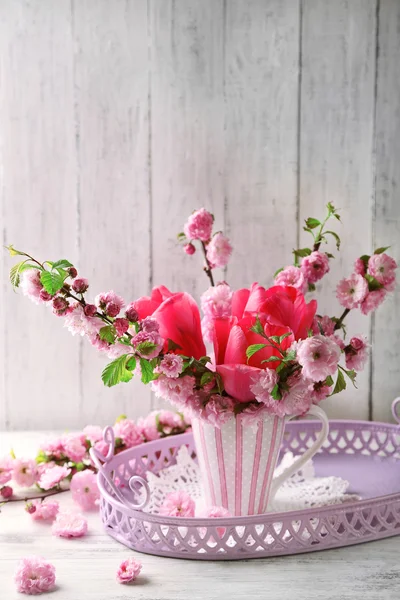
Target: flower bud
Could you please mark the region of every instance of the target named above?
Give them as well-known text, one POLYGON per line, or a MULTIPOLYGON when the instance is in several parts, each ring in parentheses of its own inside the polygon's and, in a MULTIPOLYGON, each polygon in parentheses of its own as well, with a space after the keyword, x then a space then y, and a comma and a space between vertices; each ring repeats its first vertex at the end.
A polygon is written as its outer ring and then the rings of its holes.
POLYGON ((71 267, 67 269, 70 277, 73 279, 75 279, 76 278, 78 273, 76 268, 72 266, 73 267, 71 267))
POLYGON ((76 278, 73 283, 72 285, 72 289, 76 292, 82 294, 86 292, 89 286, 88 281, 86 278, 76 278))
POLYGON ((84 312, 85 316, 90 317, 96 316, 95 315, 97 311, 97 307, 93 304, 86 304, 84 307, 84 312))
POLYGON ((111 317, 115 317, 119 314, 120 310, 120 308, 117 304, 113 302, 109 302, 106 306, 106 314, 111 317))
POLYGON ((196 248, 195 247, 192 243, 187 243, 189 244, 185 244, 183 248, 186 254, 191 255, 192 255, 196 252, 196 248))
POLYGON ((39 296, 42 301, 47 302, 53 299, 53 296, 50 294, 43 288, 40 292, 39 296))
POLYGON ((122 318, 117 318, 114 322, 114 326, 116 330, 119 337, 120 337, 129 330, 129 323, 128 319, 122 318))
POLYGON ((58 315, 60 316, 64 315, 67 311, 69 307, 69 305, 68 301, 64 298, 60 296, 58 296, 53 299, 53 312, 58 315))
POLYGON ((137 322, 139 318, 138 312, 135 308, 135 303, 130 303, 127 307, 125 313, 126 318, 131 322, 137 322))
POLYGON ((11 486, 5 485, 7 486, 3 486, 0 491, 1 496, 5 499, 9 499, 13 494, 13 490, 11 486))
POLYGON ((30 514, 34 514, 32 513, 36 512, 36 508, 35 505, 32 504, 32 502, 27 502, 25 506, 25 511, 30 514))

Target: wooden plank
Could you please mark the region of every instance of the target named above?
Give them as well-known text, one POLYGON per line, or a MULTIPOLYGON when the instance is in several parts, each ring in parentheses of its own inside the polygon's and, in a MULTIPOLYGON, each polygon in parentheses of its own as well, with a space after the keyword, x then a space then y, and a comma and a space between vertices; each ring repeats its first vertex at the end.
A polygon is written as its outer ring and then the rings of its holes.
MULTIPOLYGON (((399 166, 400 161, 400 5, 396 0, 384 0, 380 2, 379 21, 379 49, 376 108, 376 185, 375 208, 374 247, 391 245, 389 253, 399 261, 400 255, 400 200, 399 196, 400 178, 399 166)), ((374 318, 373 327, 372 415, 374 420, 391 421, 391 401, 400 394, 400 373, 399 369, 400 341, 398 333, 400 318, 400 290, 398 286, 395 293, 391 294, 383 306, 379 308, 374 318)))
MULTIPOLYGON (((153 285, 165 284, 173 291, 187 291, 197 298, 210 285, 202 271, 202 258, 199 254, 189 258, 176 243, 176 234, 182 230, 184 222, 193 210, 204 206, 215 214, 217 228, 222 229, 224 225, 224 202, 223 179, 224 175, 223 110, 223 1, 207 0, 200 3, 194 0, 166 0, 162 2, 150 2, 151 60, 151 146, 153 217, 153 285)), ((224 274, 216 272, 216 280, 221 279, 224 274)))
POLYGON ((234 246, 234 254, 227 271, 229 283, 237 287, 249 286, 254 280, 268 286, 276 269, 290 263, 292 248, 296 245, 297 145, 297 119, 299 24, 299 3, 292 0, 264 2, 260 0, 226 2, 226 54, 225 75, 226 105, 225 125, 226 129, 226 225, 234 246))
MULTIPOLYGON (((150 270, 150 208, 149 185, 149 137, 147 7, 147 0, 115 1, 94 1, 74 2, 73 26, 76 49, 76 82, 75 97, 77 117, 77 147, 79 167, 78 191, 80 203, 79 237, 82 274, 88 277, 93 295, 112 288, 129 302, 149 292, 150 270)), ((80 407, 80 419, 82 423, 95 419, 103 423, 112 423, 121 412, 133 417, 149 412, 150 407, 150 389, 137 381, 110 389, 103 386, 100 375, 108 360, 83 341, 81 382, 82 390, 82 403, 80 407)))
MULTIPOLYGON (((67 256, 73 261, 77 259, 76 236, 76 221, 73 104, 73 76, 70 1, 64 0, 55 3, 48 0, 19 1, 0 3, 1 92, 0 96, 2 195, 3 240, 44 259, 55 259, 67 256)), ((0 398, 1 425, 11 429, 24 428, 75 426, 79 420, 79 391, 78 346, 47 308, 34 305, 20 294, 15 295, 4 278, 2 343, 4 350, 2 365, 5 389, 0 398)), ((4 255, 3 260, 4 276, 14 261, 4 255)))
MULTIPOLYGON (((335 226, 343 241, 343 250, 331 263, 331 271, 317 296, 322 314, 339 315, 342 311, 334 295, 338 280, 351 274, 355 258, 371 250, 371 233, 373 178, 373 133, 374 109, 376 0, 354 0, 350 2, 322 2, 315 0, 306 0, 303 4, 300 147, 300 222, 309 216, 318 217, 324 214, 326 202, 330 201, 341 210, 344 226, 335 226)), ((357 391, 350 385, 347 391, 323 403, 331 417, 356 418, 368 418, 369 372, 367 367, 359 378, 357 391)), ((349 334, 368 333, 370 319, 355 311, 347 319, 349 334)), ((310 242, 303 231, 300 240, 310 242)))

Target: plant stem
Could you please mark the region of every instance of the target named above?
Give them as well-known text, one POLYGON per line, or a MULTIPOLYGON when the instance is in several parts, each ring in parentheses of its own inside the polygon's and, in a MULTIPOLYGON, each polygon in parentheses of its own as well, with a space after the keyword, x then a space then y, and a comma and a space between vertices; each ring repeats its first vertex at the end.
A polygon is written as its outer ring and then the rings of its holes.
POLYGON ((70 491, 69 488, 67 489, 63 489, 55 490, 51 492, 35 496, 20 498, 13 498, 6 500, 2 501, 2 505, 13 502, 29 502, 30 500, 37 499, 43 499, 51 496, 70 491))
POLYGON ((212 269, 207 257, 205 243, 201 240, 201 244, 206 264, 206 268, 205 266, 204 269, 205 272, 209 278, 212 286, 215 286, 214 280, 212 272, 212 269))
POLYGON ((341 328, 344 320, 347 315, 349 314, 350 310, 351 309, 346 308, 343 312, 339 319, 335 325, 334 329, 335 331, 341 328))

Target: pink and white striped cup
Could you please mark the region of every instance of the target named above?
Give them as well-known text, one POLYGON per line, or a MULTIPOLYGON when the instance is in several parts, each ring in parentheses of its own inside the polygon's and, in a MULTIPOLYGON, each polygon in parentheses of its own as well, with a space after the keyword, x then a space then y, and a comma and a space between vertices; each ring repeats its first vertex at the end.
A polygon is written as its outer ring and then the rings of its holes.
POLYGON ((193 419, 192 426, 198 460, 207 504, 211 506, 223 506, 233 515, 250 515, 264 513, 267 508, 269 498, 274 495, 281 484, 316 454, 326 440, 329 430, 328 418, 323 410, 316 406, 312 406, 307 414, 317 417, 322 423, 322 428, 314 444, 298 457, 294 464, 277 477, 273 478, 286 422, 291 418, 282 418, 272 415, 267 415, 255 425, 245 425, 240 415, 217 428, 197 419, 193 419))

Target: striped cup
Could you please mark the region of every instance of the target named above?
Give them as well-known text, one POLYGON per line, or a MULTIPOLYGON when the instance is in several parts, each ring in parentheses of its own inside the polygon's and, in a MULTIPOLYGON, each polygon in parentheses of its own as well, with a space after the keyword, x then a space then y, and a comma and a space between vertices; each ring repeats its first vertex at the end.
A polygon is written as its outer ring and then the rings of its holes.
POLYGON ((303 466, 321 447, 327 438, 329 427, 327 416, 318 406, 312 406, 308 413, 321 420, 322 428, 314 444, 309 448, 287 469, 280 476, 273 478, 282 440, 285 424, 290 418, 281 418, 274 415, 267 415, 253 425, 244 424, 241 415, 237 416, 218 428, 197 419, 193 419, 192 426, 198 460, 203 482, 206 501, 209 506, 223 506, 233 515, 251 515, 265 512, 270 498, 284 481, 303 466))

